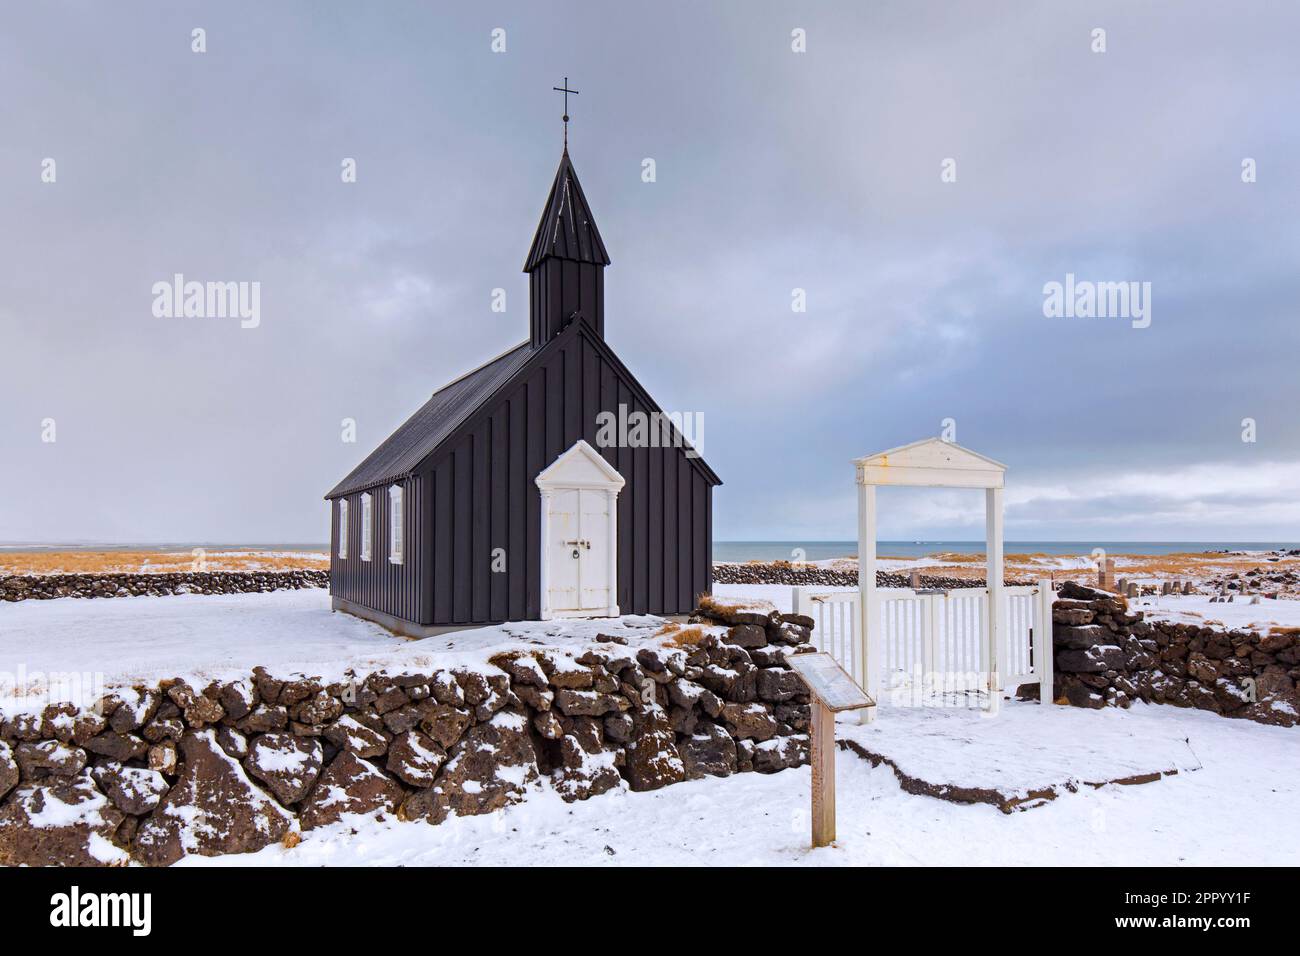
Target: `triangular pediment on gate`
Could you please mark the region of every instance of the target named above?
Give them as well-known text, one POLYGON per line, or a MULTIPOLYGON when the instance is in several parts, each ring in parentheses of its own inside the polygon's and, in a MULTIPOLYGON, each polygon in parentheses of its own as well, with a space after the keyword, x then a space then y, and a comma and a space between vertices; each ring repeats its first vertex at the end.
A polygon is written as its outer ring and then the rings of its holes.
POLYGON ((585 440, 579 440, 539 474, 535 480, 539 488, 560 488, 585 487, 621 489, 625 482, 623 477, 585 440))
POLYGON ((936 437, 926 439, 854 460, 858 484, 1002 488, 1006 465, 957 444, 936 437))

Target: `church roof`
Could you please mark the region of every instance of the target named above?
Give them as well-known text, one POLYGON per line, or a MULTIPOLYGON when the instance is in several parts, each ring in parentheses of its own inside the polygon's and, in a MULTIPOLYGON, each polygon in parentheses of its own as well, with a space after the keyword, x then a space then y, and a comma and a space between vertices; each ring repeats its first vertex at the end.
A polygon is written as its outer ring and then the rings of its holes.
MULTIPOLYGON (((351 473, 324 496, 328 499, 351 494, 409 476, 495 395, 508 388, 510 383, 555 350, 562 350, 574 336, 583 335, 639 401, 652 412, 662 411, 609 346, 592 328, 585 318, 579 317, 545 345, 535 348, 525 342, 439 390, 351 473)), ((722 481, 701 457, 693 457, 690 462, 715 486, 722 481)), ((669 425, 674 436, 678 435, 676 427, 669 425)))
POLYGON ((457 379, 434 393, 430 399, 324 497, 331 498, 349 494, 407 476, 463 421, 522 366, 532 353, 529 342, 523 342, 495 359, 457 379))
POLYGON ((530 272, 547 257, 607 265, 610 261, 566 148, 563 154, 523 271, 530 272))

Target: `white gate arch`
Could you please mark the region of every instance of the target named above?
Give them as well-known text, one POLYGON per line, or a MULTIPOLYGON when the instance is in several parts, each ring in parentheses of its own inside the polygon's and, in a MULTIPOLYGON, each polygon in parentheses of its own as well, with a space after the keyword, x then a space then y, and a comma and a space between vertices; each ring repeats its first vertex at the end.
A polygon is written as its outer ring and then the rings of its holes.
MULTIPOLYGON (((1003 496, 1005 465, 941 438, 930 438, 854 460, 858 495, 858 583, 861 614, 857 616, 857 641, 863 666, 863 688, 874 700, 881 700, 881 670, 884 635, 880 617, 881 604, 876 585, 876 539, 877 517, 876 487, 881 485, 985 489, 986 503, 986 567, 987 600, 983 602, 983 623, 987 637, 981 645, 981 679, 987 689, 985 707, 992 713, 997 713, 1002 689, 998 657, 1003 628, 1003 496)), ((863 710, 864 720, 873 720, 878 707, 863 710)))

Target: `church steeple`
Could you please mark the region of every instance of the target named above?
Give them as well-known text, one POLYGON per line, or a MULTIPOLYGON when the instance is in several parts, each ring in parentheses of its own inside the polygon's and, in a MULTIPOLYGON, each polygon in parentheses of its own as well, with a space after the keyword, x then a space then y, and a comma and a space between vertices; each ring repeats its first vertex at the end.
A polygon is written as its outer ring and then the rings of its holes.
POLYGON ((603 270, 610 261, 566 148, 564 151, 524 269, 530 276, 530 310, 531 342, 534 347, 544 344, 570 322, 575 314, 581 314, 603 338, 604 325, 603 270))

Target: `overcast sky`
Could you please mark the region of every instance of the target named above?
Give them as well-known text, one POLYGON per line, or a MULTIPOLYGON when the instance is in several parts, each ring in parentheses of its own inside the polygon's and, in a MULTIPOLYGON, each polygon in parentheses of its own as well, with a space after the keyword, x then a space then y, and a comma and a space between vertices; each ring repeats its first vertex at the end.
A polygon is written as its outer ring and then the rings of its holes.
MULTIPOLYGON (((607 339, 665 409, 704 413, 706 458, 726 483, 715 492, 715 538, 831 539, 855 535, 852 458, 935 434, 952 417, 958 442, 1007 463, 1007 538, 1085 540, 1300 540, 1300 238, 1299 9, 1284 3, 1016 3, 915 2, 635 3, 11 2, 0 12, 0 541, 306 542, 327 538, 326 491, 439 386, 527 337, 526 253, 560 154, 560 79, 574 85, 570 150, 613 262, 606 273, 607 339), (178 273, 189 279, 260 282, 260 321, 154 317, 152 285, 178 273), (1121 318, 1045 318, 1043 286, 1073 273, 1081 280, 1151 282, 1150 327, 1121 318), (342 419, 356 419, 357 444, 341 442, 342 419), (357 160, 357 183, 340 181, 344 158, 357 160), (507 311, 491 311, 492 289, 507 290, 507 311), (192 53, 192 29, 206 30, 206 53, 192 53), (793 289, 806 289, 807 312, 792 312, 793 289), (1256 442, 1242 442, 1242 419, 1256 420, 1256 442), (793 29, 806 30, 806 53, 792 51, 793 29), (657 182, 642 182, 643 159, 655 160, 657 182), (1245 158, 1256 161, 1257 182, 1241 181, 1245 158), (940 181, 945 159, 956 160, 956 182, 940 181), (492 30, 505 30, 505 53, 492 52, 492 30)), ((982 538, 982 503, 968 492, 883 495, 881 538, 982 538)))

